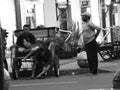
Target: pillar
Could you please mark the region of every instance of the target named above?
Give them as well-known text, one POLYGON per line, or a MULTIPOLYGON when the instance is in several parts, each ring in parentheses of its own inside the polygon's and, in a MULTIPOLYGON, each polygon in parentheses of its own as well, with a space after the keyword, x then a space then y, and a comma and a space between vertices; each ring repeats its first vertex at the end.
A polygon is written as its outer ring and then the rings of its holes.
POLYGON ((14 0, 15 8, 16 20, 16 29, 22 29, 21 22, 21 13, 20 4, 20 0, 14 0))
POLYGON ((2 37, 1 33, 2 35, 1 30, 1 26, 0 28, 0 90, 4 90, 4 85, 3 81, 4 83, 3 78, 3 55, 2 50, 3 52, 2 45, 2 39, 1 35, 2 37))

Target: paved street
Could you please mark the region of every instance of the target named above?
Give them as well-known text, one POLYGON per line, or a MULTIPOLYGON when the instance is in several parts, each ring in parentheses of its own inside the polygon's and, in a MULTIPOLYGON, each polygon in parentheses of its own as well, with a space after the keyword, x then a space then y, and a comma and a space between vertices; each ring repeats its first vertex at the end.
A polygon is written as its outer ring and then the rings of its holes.
POLYGON ((89 90, 87 89, 94 90, 112 90, 112 81, 114 74, 120 67, 120 60, 116 60, 108 62, 99 62, 99 66, 98 75, 90 75, 88 68, 79 68, 78 64, 77 66, 76 58, 71 58, 73 59, 64 60, 60 60, 60 64, 61 76, 59 77, 51 76, 47 76, 46 79, 34 79, 32 80, 28 78, 20 78, 17 80, 11 80, 11 85, 10 90, 89 90))
POLYGON ((105 89, 110 90, 111 87, 112 89, 112 80, 114 73, 100 73, 97 75, 92 75, 88 74, 80 75, 62 76, 58 77, 59 78, 53 77, 48 77, 45 79, 40 79, 28 80, 24 79, 18 80, 13 80, 11 81, 11 85, 10 90, 83 90, 92 89, 90 90, 96 89, 94 90, 98 89, 102 89, 101 90, 105 89))

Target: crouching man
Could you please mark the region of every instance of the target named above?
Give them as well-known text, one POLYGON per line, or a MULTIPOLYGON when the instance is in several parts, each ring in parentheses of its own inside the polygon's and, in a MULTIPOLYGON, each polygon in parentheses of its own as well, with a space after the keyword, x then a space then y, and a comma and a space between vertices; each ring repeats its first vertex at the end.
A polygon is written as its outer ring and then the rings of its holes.
POLYGON ((30 52, 25 56, 23 60, 26 61, 26 59, 30 57, 31 55, 33 59, 32 73, 31 77, 32 79, 36 77, 37 78, 44 78, 45 75, 44 75, 49 69, 51 65, 52 54, 51 53, 47 46, 41 41, 36 41, 36 42, 32 47, 30 52), (37 75, 36 76, 36 71, 37 73, 39 70, 39 74, 38 72, 37 75))

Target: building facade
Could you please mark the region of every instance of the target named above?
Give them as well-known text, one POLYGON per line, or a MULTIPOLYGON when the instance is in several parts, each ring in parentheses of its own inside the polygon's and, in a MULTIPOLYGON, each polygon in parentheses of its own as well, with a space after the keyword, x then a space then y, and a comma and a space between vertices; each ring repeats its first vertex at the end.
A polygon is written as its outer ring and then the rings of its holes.
POLYGON ((14 30, 18 29, 22 29, 23 25, 26 24, 30 24, 31 26, 31 28, 35 28, 38 25, 42 25, 40 24, 44 25, 44 17, 43 4, 43 0, 0 0, 0 10, 1 14, 0 15, 0 19, 1 27, 5 29, 7 29, 8 33, 9 32, 7 40, 7 47, 10 47, 13 43, 13 35, 12 35, 14 30))
MULTIPOLYGON (((1 27, 7 29, 9 33, 8 38, 8 48, 11 44, 12 46, 12 32, 17 29, 22 29, 23 25, 26 24, 30 24, 31 26, 31 28, 35 28, 39 25, 44 25, 47 27, 59 27, 62 29, 70 30, 72 27, 73 23, 76 24, 76 30, 78 27, 81 32, 82 30, 81 13, 85 12, 86 11, 90 13, 91 13, 93 23, 105 28, 105 27, 120 26, 120 0, 0 0, 0 10, 1 12, 0 17, 1 27)), ((116 34, 111 31, 116 31, 108 28, 111 32, 109 36, 108 35, 107 41, 111 41, 114 40, 110 37, 116 36, 114 35, 116 34)), ((101 33, 99 36, 98 41, 102 41, 105 34, 105 32, 101 32, 101 33)), ((117 35, 117 37, 115 39, 120 40, 120 35, 117 35)))

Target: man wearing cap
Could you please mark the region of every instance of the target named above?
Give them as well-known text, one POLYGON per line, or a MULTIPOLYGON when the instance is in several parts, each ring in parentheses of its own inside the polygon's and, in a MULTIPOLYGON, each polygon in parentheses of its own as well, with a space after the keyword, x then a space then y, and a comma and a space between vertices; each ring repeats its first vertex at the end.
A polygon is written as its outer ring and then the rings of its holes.
POLYGON ((82 32, 84 44, 85 46, 85 50, 87 54, 88 63, 90 71, 90 73, 93 73, 91 74, 96 75, 97 74, 98 64, 98 56, 97 58, 98 45, 96 41, 96 39, 98 36, 101 30, 106 30, 96 25, 90 21, 91 15, 88 13, 86 12, 82 14, 82 20, 84 24, 83 25, 83 32, 82 32))

